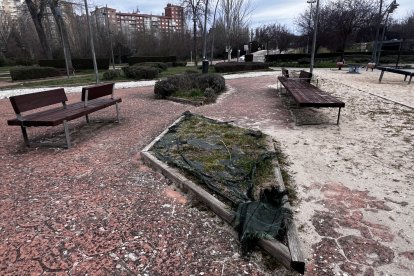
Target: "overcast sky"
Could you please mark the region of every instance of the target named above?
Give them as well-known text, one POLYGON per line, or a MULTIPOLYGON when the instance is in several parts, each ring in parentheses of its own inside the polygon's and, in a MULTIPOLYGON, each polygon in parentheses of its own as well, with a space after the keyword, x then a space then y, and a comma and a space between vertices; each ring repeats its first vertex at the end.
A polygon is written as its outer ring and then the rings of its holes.
MULTIPOLYGON (((295 31, 294 18, 308 7, 307 0, 251 0, 253 11, 251 17, 251 26, 254 27, 264 24, 275 23, 275 22, 287 25, 292 31, 295 31)), ((168 1, 166 0, 139 0, 135 1, 127 0, 89 0, 90 5, 95 4, 99 6, 105 6, 106 4, 110 7, 123 12, 131 12, 134 10, 139 9, 141 13, 160 15, 164 12, 164 8, 167 3, 176 4, 182 2, 175 0, 168 1)), ((414 0, 396 0, 400 5, 394 14, 395 19, 403 18, 408 14, 414 11, 414 0)), ((389 4, 392 0, 384 0, 385 4, 389 4)), ((331 0, 321 0, 321 4, 326 2, 331 0)), ((213 3, 216 3, 216 0, 209 0, 213 3)))

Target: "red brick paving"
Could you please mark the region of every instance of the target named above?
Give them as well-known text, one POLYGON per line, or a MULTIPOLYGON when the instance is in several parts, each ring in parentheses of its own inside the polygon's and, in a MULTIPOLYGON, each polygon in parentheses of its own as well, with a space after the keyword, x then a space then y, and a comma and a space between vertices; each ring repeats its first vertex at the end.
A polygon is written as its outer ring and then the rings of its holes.
MULTIPOLYGON (((276 124, 280 118, 275 117, 277 98, 266 85, 274 81, 271 77, 256 78, 254 86, 251 81, 227 81, 231 85, 236 85, 247 93, 235 93, 219 104, 200 108, 154 99, 152 87, 119 90, 115 93, 124 99, 121 105, 122 124, 110 123, 115 117, 115 108, 108 108, 91 115, 92 124, 88 125, 81 119, 70 122, 71 135, 74 145, 72 149, 45 148, 25 149, 19 128, 7 126, 6 119, 15 117, 8 99, 0 100, 0 172, 1 176, 0 195, 0 275, 38 274, 45 273, 81 275, 86 273, 95 275, 112 274, 185 275, 195 274, 218 275, 229 275, 244 274, 259 275, 270 273, 262 264, 239 256, 238 243, 231 229, 209 212, 200 211, 198 206, 174 191, 169 181, 142 164, 138 153, 182 113, 187 110, 200 111, 208 115, 237 117, 243 115, 254 121, 262 114, 259 104, 272 111, 269 116, 276 124), (256 89, 257 82, 263 84, 262 89, 256 89), (253 99, 261 99, 257 104, 251 104, 253 99)), ((63 141, 63 130, 61 126, 53 128, 29 128, 29 138, 37 140, 63 141)), ((70 94, 69 102, 79 101, 80 94, 70 94)), ((289 113, 282 111, 285 117, 289 113)))
MULTIPOLYGON (((239 124, 253 125, 260 121, 260 127, 289 128, 292 122, 289 112, 274 91, 266 86, 275 83, 275 77, 257 77, 226 81, 238 91, 228 94, 224 99, 213 105, 195 107, 154 99, 151 87, 119 90, 115 93, 123 98, 121 106, 122 124, 109 123, 115 116, 115 109, 105 109, 90 116, 101 121, 86 125, 82 119, 70 122, 74 147, 69 150, 48 148, 24 149, 19 128, 6 126, 6 119, 15 116, 8 100, 0 100, 0 180, 0 275, 9 275, 52 273, 57 275, 110 274, 175 275, 260 275, 273 274, 282 275, 287 272, 280 268, 273 270, 257 259, 257 254, 250 259, 240 257, 238 243, 231 229, 197 203, 174 189, 169 181, 143 164, 138 153, 182 113, 187 110, 239 124)), ((375 267, 392 262, 396 254, 386 243, 394 239, 387 226, 366 221, 363 213, 389 209, 386 203, 373 197, 366 191, 351 190, 341 183, 314 184, 308 189, 320 191, 320 198, 310 197, 304 200, 318 201, 325 211, 315 210, 310 221, 320 238, 312 245, 313 255, 307 268, 307 275, 334 275, 333 266, 350 275, 374 275, 375 267)), ((28 133, 31 138, 56 141, 64 138, 62 127, 50 128, 31 128, 28 133)), ((413 250, 397 254, 409 260, 414 260, 413 250)), ((68 100, 77 101, 80 94, 71 94, 68 100)))

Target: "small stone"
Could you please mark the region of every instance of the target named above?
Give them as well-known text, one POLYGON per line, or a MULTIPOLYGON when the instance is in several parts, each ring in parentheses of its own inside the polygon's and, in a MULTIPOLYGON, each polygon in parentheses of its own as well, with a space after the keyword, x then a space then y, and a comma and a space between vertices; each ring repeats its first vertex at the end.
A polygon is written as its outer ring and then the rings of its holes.
POLYGON ((134 253, 130 253, 129 252, 128 257, 131 261, 135 261, 139 259, 138 258, 134 253))

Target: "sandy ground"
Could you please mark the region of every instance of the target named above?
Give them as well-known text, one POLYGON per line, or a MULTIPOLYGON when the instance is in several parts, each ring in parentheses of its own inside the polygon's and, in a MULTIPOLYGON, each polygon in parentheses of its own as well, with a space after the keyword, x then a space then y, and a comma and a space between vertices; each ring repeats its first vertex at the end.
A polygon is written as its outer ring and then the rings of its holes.
MULTIPOLYGON (((7 99, 0 100, 1 179, 0 192, 0 274, 42 273, 101 274, 194 275, 284 275, 287 271, 269 264, 264 255, 256 252, 249 260, 239 256, 238 244, 231 231, 209 213, 191 203, 191 199, 176 192, 169 181, 141 163, 138 152, 185 110, 228 121, 244 127, 259 129, 280 142, 291 163, 290 170, 297 188, 299 200, 295 207, 295 216, 307 262, 307 275, 414 275, 413 225, 414 139, 414 109, 403 105, 414 106, 414 83, 407 85, 401 75, 385 73, 382 84, 378 84, 379 71, 349 74, 344 71, 315 70, 320 88, 345 101, 339 126, 335 125, 337 109, 287 109, 285 96, 279 96, 276 90, 276 75, 259 76, 228 79, 229 92, 223 95, 216 104, 196 107, 153 99, 152 86, 117 90, 117 94, 123 98, 122 109, 123 121, 120 125, 107 123, 114 116, 113 111, 105 110, 93 116, 102 119, 88 126, 83 122, 72 122, 71 126, 75 146, 71 150, 48 149, 24 149, 18 128, 7 127, 5 119, 14 116, 7 99), (295 116, 303 123, 324 122, 318 125, 294 125, 295 116)), ((28 131, 32 138, 52 140, 64 138, 62 130, 41 128, 28 131)), ((68 100, 75 101, 79 93, 72 93, 68 100)))

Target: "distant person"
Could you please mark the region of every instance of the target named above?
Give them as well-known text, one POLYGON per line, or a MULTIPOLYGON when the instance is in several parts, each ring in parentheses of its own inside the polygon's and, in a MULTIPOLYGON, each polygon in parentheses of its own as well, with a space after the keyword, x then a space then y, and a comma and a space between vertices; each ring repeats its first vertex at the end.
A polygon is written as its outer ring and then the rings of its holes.
POLYGON ((342 66, 346 65, 345 64, 345 59, 344 58, 340 58, 337 62, 336 65, 337 63, 338 70, 341 70, 342 66))

